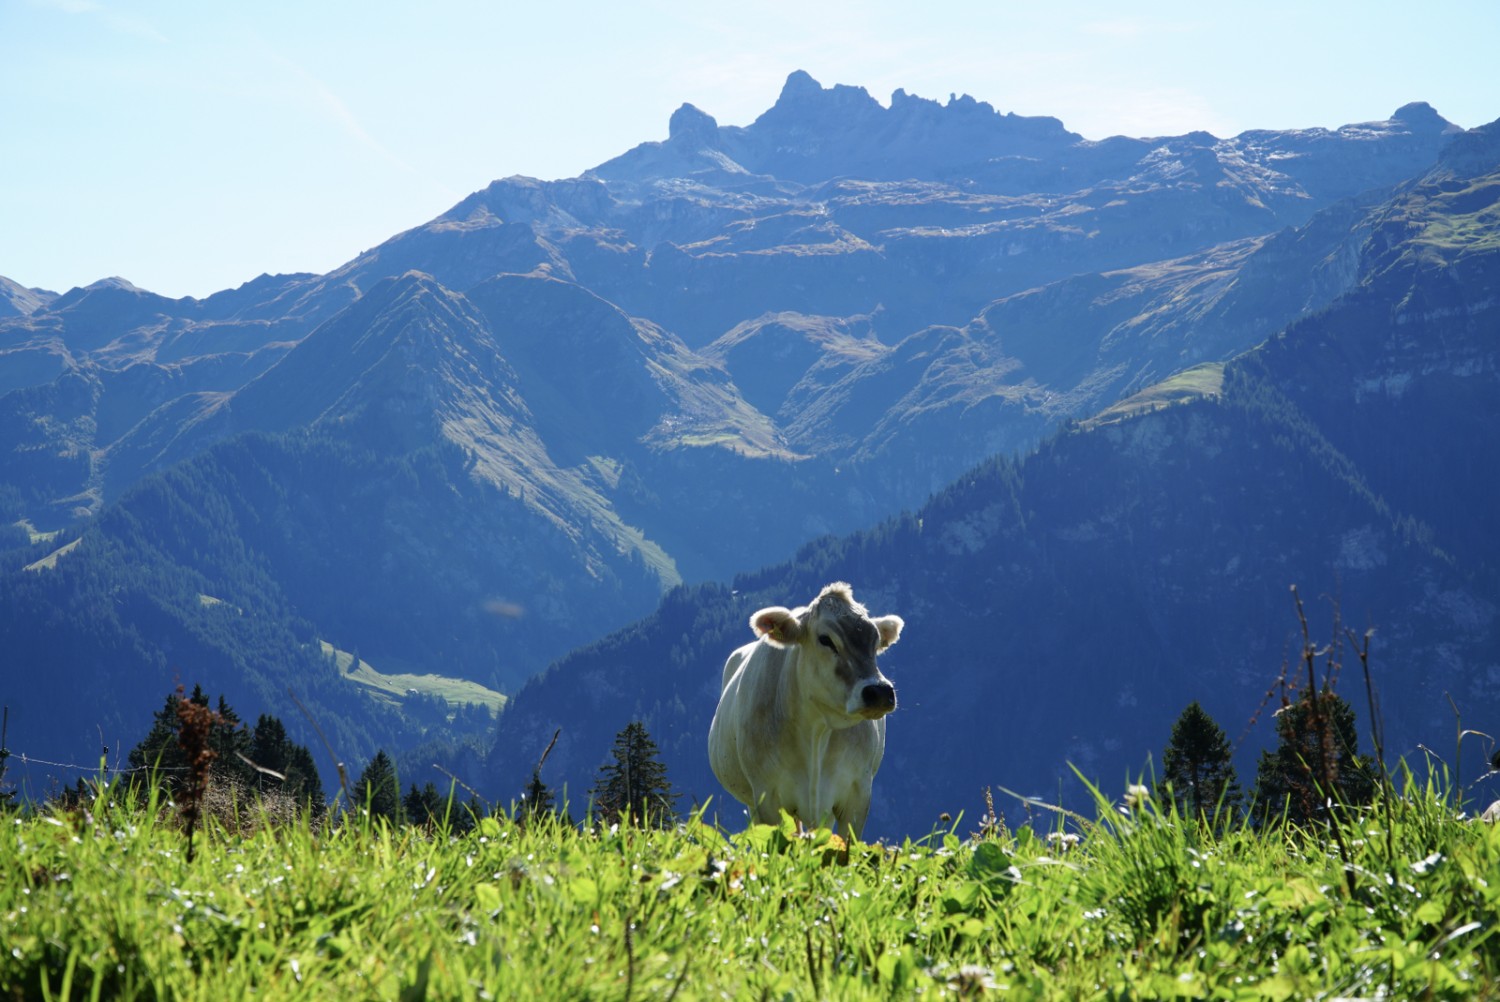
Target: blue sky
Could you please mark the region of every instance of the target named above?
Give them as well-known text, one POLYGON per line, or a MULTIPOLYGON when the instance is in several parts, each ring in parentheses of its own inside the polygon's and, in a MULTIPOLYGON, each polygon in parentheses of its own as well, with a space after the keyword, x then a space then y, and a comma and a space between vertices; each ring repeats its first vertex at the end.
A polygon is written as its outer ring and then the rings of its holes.
POLYGON ((965 92, 1006 112, 1053 115, 1087 138, 1314 127, 1385 118, 1402 103, 1422 99, 1465 128, 1500 119, 1500 3, 1496 0, 1226 3, 942 2, 639 0, 609 3, 440 0, 419 4, 332 1, 0 0, 0 276, 58 292, 115 274, 161 294, 205 296, 268 272, 327 271, 397 232, 428 220, 494 178, 518 174, 547 178, 574 176, 642 141, 664 139, 671 111, 690 101, 725 124, 746 125, 775 101, 787 73, 800 67, 822 82, 862 85, 884 103, 896 87, 935 100, 965 92))

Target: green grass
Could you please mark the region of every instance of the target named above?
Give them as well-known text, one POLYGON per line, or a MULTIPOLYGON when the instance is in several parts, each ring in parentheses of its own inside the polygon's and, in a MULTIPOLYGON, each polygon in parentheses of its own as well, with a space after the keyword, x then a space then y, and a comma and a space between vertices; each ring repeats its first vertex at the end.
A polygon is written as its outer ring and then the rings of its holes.
POLYGON ((412 690, 426 696, 438 696, 453 705, 477 703, 487 706, 492 713, 498 712, 506 702, 506 696, 475 682, 433 674, 397 673, 382 673, 362 659, 356 660, 353 654, 338 649, 326 641, 319 641, 324 655, 334 657, 341 677, 364 687, 396 706, 412 690))
POLYGON ((24 567, 24 570, 36 572, 55 569, 59 559, 71 552, 79 546, 81 539, 76 539, 55 550, 46 556, 24 567))
POLYGON ((0 839, 0 997, 15 998, 597 998, 974 998, 1004 994, 1027 999, 1216 998, 1281 1000, 1319 997, 1486 998, 1500 992, 1500 832, 1461 819, 1429 788, 1395 803, 1389 830, 1380 811, 1347 818, 1348 863, 1316 832, 1213 832, 1148 808, 1132 817, 1108 807, 1095 822, 1072 823, 1082 840, 1070 850, 1025 828, 974 839, 956 830, 896 846, 841 846, 825 832, 799 839, 791 828, 758 827, 731 836, 695 819, 670 832, 580 831, 550 825, 527 829, 493 818, 466 835, 432 833, 349 818, 335 825, 300 824, 243 835, 212 825, 191 864, 170 814, 106 789, 87 809, 5 818, 0 839))
POLYGON ((1425 225, 1416 241, 1449 251, 1475 252, 1492 251, 1500 246, 1500 178, 1489 176, 1470 182, 1465 188, 1436 195, 1432 200, 1442 211, 1429 213, 1422 221, 1425 225))
POLYGON ((1222 392, 1224 363, 1204 363, 1179 372, 1117 403, 1082 423, 1083 427, 1090 428, 1117 423, 1131 417, 1185 401, 1206 397, 1218 397, 1222 392))

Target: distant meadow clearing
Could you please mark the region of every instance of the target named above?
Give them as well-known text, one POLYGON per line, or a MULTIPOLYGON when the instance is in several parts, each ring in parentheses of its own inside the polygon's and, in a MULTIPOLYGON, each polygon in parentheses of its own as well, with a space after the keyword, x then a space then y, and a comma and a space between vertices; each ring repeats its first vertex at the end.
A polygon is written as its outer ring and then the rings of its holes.
POLYGON ((1328 825, 1257 829, 1192 822, 1147 797, 1127 806, 1101 796, 1093 819, 1011 805, 1033 824, 1008 826, 1000 812, 899 844, 847 845, 824 830, 800 837, 791 822, 729 834, 695 817, 665 830, 574 827, 547 818, 528 827, 502 817, 484 817, 468 830, 390 826, 356 812, 339 817, 278 819, 263 805, 223 806, 204 817, 190 854, 178 811, 161 793, 98 785, 75 806, 7 814, 0 839, 0 996, 11 999, 144 998, 619 999, 1112 998, 1493 998, 1500 989, 1500 831, 1459 813, 1440 789, 1408 781, 1405 795, 1390 795, 1363 812, 1339 812, 1336 839, 1328 825))

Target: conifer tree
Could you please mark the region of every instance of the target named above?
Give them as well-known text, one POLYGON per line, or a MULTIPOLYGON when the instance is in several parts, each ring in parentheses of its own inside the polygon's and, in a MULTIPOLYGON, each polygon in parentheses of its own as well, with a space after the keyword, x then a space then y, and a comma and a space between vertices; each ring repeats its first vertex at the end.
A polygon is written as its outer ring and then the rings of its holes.
MULTIPOLYGON (((209 747, 214 753, 212 776, 217 780, 230 780, 247 788, 264 791, 279 790, 321 809, 324 800, 322 786, 310 750, 288 739, 284 726, 277 717, 261 714, 254 729, 247 730, 222 694, 209 735, 209 747), (260 770, 267 769, 285 776, 285 781, 260 770)), ((189 763, 179 740, 182 724, 178 709, 183 700, 208 708, 210 699, 199 686, 188 696, 180 689, 168 695, 162 708, 156 712, 150 732, 130 752, 127 759, 133 769, 159 769, 164 783, 176 793, 185 784, 189 763)))
POLYGON ((402 819, 402 800, 394 764, 382 748, 376 754, 362 772, 354 786, 355 807, 368 807, 371 817, 383 818, 392 823, 400 823, 402 819))
POLYGON ((312 801, 315 808, 321 808, 324 801, 323 789, 311 753, 306 747, 292 742, 279 718, 262 713, 251 733, 246 756, 254 763, 257 788, 263 791, 277 790, 300 801, 312 801), (285 777, 281 779, 262 770, 270 770, 285 777))
POLYGON ((1238 807, 1241 794, 1235 770, 1231 762, 1231 746, 1225 732, 1195 699, 1186 707, 1174 725, 1163 759, 1162 796, 1170 796, 1177 804, 1180 814, 1197 818, 1212 818, 1217 810, 1231 812, 1238 807))
POLYGON ((155 713, 150 731, 128 754, 127 760, 132 769, 161 769, 169 783, 175 774, 181 774, 186 769, 186 760, 177 742, 177 732, 180 724, 176 708, 183 697, 180 686, 178 691, 168 695, 162 708, 155 713))
POLYGON ((433 827, 441 825, 448 813, 448 799, 441 794, 433 782, 429 781, 420 789, 413 783, 404 801, 404 810, 407 821, 412 824, 433 827))
POLYGON ((486 805, 477 794, 471 794, 469 800, 460 808, 453 810, 450 816, 450 822, 451 830, 456 834, 461 834, 472 830, 479 822, 490 813, 486 805))
POLYGON ((556 814, 555 797, 551 789, 542 781, 539 768, 533 770, 532 775, 523 792, 519 812, 523 820, 532 820, 547 814, 556 814))
MULTIPOLYGON (((557 816, 559 812, 554 793, 544 782, 541 777, 541 771, 546 760, 555 746, 561 733, 561 728, 558 728, 534 768, 531 777, 522 793, 521 801, 516 812, 517 819, 523 824, 549 815, 557 816)), ((572 818, 563 813, 562 820, 564 824, 572 825, 572 818)))
MULTIPOLYGON (((168 695, 162 708, 154 715, 152 727, 147 736, 131 750, 127 760, 133 769, 159 769, 164 783, 175 792, 181 791, 186 783, 190 764, 187 755, 179 742, 182 725, 178 707, 185 700, 207 709, 211 702, 200 686, 195 686, 191 694, 186 696, 180 685, 175 692, 168 695)), ((227 778, 246 786, 253 785, 253 772, 239 756, 247 750, 250 740, 234 711, 221 694, 218 701, 218 709, 208 737, 208 747, 214 753, 213 776, 227 778)))
POLYGON ((1346 805, 1367 804, 1373 797, 1375 786, 1370 759, 1358 754, 1356 725, 1352 706, 1326 686, 1313 700, 1312 690, 1305 690, 1298 699, 1285 706, 1276 719, 1279 742, 1275 749, 1261 753, 1256 782, 1256 800, 1264 820, 1280 819, 1284 810, 1288 822, 1303 824, 1326 815, 1326 805, 1329 800, 1346 805))
POLYGON ((590 793, 597 816, 606 821, 657 827, 665 826, 675 818, 675 803, 679 798, 666 774, 666 766, 660 761, 658 748, 641 722, 632 722, 616 735, 612 752, 613 762, 603 766, 590 793))

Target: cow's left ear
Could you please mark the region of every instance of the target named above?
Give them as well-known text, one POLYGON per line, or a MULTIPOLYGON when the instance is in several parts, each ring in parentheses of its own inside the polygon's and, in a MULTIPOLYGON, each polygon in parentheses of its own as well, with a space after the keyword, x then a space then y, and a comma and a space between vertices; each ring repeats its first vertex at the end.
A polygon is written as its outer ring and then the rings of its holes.
POLYGON ((904 622, 901 617, 894 615, 889 615, 871 620, 878 630, 880 641, 877 651, 882 651, 897 642, 904 626, 904 622))
POLYGON ((750 624, 754 632, 765 639, 774 646, 783 647, 796 643, 801 635, 802 627, 801 623, 792 611, 783 606, 763 608, 752 616, 750 624))

